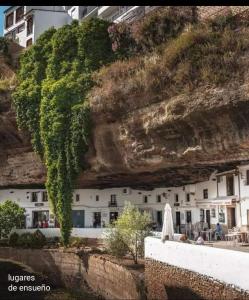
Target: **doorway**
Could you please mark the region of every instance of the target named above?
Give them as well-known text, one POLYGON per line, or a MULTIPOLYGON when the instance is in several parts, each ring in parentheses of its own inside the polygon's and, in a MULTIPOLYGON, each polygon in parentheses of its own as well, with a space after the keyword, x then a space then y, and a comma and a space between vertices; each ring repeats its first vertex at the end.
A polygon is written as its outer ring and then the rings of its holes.
POLYGON ((49 211, 47 210, 45 211, 33 211, 33 225, 32 223, 33 228, 37 228, 41 222, 46 221, 50 220, 49 219, 49 211))
POLYGON ((101 227, 101 212, 94 212, 93 219, 93 227, 101 227))
POLYGON ((234 176, 232 175, 227 175, 226 178, 227 194, 227 196, 231 196, 234 195, 234 176))
POLYGON ((118 216, 118 212, 110 212, 110 221, 111 225, 116 219, 117 221, 118 216))
POLYGON ((84 216, 84 210, 72 210, 72 219, 73 227, 76 228, 83 228, 85 227, 84 216))
POLYGON ((179 211, 177 211, 176 214, 176 231, 179 233, 181 233, 181 216, 179 211))
POLYGON ((233 207, 227 207, 227 221, 228 229, 231 229, 236 226, 235 208, 233 207))
POLYGON ((209 230, 211 227, 211 221, 210 214, 210 210, 206 210, 206 222, 208 225, 209 230))
POLYGON ((247 226, 249 226, 249 210, 247 210, 247 226))
POLYGON ((157 223, 160 228, 162 225, 162 211, 157 211, 157 223))

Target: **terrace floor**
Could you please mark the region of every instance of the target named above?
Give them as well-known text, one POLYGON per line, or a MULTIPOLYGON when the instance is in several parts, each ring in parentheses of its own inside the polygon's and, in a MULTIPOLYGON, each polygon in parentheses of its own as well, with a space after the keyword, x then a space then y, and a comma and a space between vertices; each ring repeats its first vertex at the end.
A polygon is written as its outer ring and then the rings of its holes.
POLYGON ((249 253, 249 244, 237 243, 236 243, 229 241, 212 241, 210 242, 205 242, 205 244, 204 245, 217 248, 232 250, 236 251, 247 252, 249 253))

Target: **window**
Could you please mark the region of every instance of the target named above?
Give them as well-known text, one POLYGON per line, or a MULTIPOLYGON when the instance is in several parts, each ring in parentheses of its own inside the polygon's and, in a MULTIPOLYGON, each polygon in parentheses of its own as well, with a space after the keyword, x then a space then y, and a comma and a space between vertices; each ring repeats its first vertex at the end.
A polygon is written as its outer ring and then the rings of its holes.
POLYGON ((161 201, 161 195, 157 195, 157 202, 160 203, 161 201))
POLYGON ((33 16, 30 16, 27 21, 27 36, 33 33, 33 16))
POLYGON ((246 170, 246 185, 249 185, 249 170, 246 170))
POLYGON ((116 195, 114 193, 112 196, 111 194, 111 199, 110 204, 112 205, 116 205, 117 203, 116 195))
POLYGON ((217 209, 213 208, 211 210, 211 217, 214 218, 216 217, 216 210, 217 209))
POLYGON ((78 202, 80 201, 80 195, 78 194, 76 194, 76 198, 75 201, 78 202))
POLYGON ((5 35, 5 37, 11 40, 15 40, 16 38, 16 30, 12 30, 12 31, 5 35))
POLYGON ((204 222, 205 218, 204 211, 204 209, 200 209, 200 222, 204 222))
POLYGON ((227 196, 231 196, 234 195, 234 179, 233 175, 227 175, 226 178, 227 194, 227 196))
POLYGON ((96 195, 96 201, 99 201, 99 195, 96 195))
POLYGON ((19 33, 23 31, 24 31, 25 27, 25 24, 24 23, 22 24, 19 26, 18 25, 17 32, 19 33))
POLYGON ((191 211, 186 211, 186 221, 187 223, 191 223, 192 222, 192 218, 191 211))
POLYGON ((24 6, 19 7, 16 11, 16 22, 20 21, 23 17, 24 15, 24 6))
POLYGON ((190 193, 187 193, 186 196, 186 202, 190 202, 190 193))
POLYGON ((148 203, 148 196, 144 195, 143 197, 143 201, 144 203, 148 203))
POLYGON ((38 202, 38 192, 32 192, 31 197, 31 201, 34 202, 38 202))
POLYGON ((179 195, 177 194, 175 194, 175 201, 176 203, 179 202, 179 195))
POLYGON ((48 200, 48 196, 47 192, 43 192, 42 195, 42 200, 43 202, 47 202, 48 200))
POLYGON ((208 189, 203 189, 203 197, 204 199, 208 199, 208 189))
POLYGON ((6 16, 6 19, 5 28, 8 28, 13 25, 14 17, 14 12, 10 13, 10 14, 6 16))
POLYGON ((26 41, 26 47, 28 47, 32 45, 32 38, 26 41))

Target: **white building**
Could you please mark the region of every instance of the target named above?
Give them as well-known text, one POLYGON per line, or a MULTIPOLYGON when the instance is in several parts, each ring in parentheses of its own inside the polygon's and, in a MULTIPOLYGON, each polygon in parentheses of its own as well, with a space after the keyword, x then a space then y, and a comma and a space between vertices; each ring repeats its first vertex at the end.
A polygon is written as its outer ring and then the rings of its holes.
POLYGON ((59 28, 60 27, 71 22, 71 18, 68 14, 66 10, 61 6, 12 6, 4 11, 4 36, 12 39, 22 46, 25 47, 32 45, 42 33, 51 27, 59 28))
POLYGON ((42 33, 51 27, 58 28, 70 23, 74 20, 85 20, 92 17, 96 17, 114 22, 119 22, 123 21, 127 22, 131 22, 143 16, 148 12, 159 7, 157 6, 12 6, 4 11, 4 36, 14 40, 19 44, 24 47, 32 45, 42 33))
MULTIPOLYGON (((164 207, 167 202, 171 205, 173 213, 173 218, 176 230, 184 232, 186 228, 186 224, 190 225, 202 221, 206 223, 208 227, 213 227, 218 221, 222 226, 226 230, 235 226, 244 227, 249 226, 249 165, 239 166, 236 169, 221 173, 214 172, 207 181, 179 187, 166 187, 156 188, 151 191, 139 190, 128 188, 86 189, 78 189, 74 191, 73 210, 72 216, 74 227, 101 227, 103 223, 107 224, 118 217, 122 211, 125 201, 129 201, 141 209, 150 213, 153 222, 157 223, 159 230, 162 224, 164 207)), ((10 199, 26 209, 26 225, 28 228, 35 227, 38 221, 46 218, 52 227, 57 225, 52 214, 49 210, 46 191, 41 189, 10 189, 6 190, 0 190, 0 202, 10 199)))

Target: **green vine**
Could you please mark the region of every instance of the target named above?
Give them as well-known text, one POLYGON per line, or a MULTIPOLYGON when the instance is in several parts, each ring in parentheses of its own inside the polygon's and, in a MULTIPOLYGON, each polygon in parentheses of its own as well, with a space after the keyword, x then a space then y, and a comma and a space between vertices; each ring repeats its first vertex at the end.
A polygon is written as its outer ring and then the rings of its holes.
POLYGON ((68 244, 72 226, 71 209, 73 191, 78 174, 83 167, 83 159, 88 147, 88 142, 91 126, 89 105, 87 99, 87 94, 94 84, 91 74, 105 64, 112 62, 114 58, 107 30, 110 23, 99 19, 91 19, 80 24, 74 22, 57 30, 51 29, 44 33, 31 48, 24 53, 21 59, 21 67, 18 75, 19 84, 13 96, 17 117, 17 121, 20 128, 26 129, 31 133, 33 147, 36 152, 40 154, 47 167, 47 177, 46 186, 52 208, 60 223, 62 237, 64 244, 68 244))

